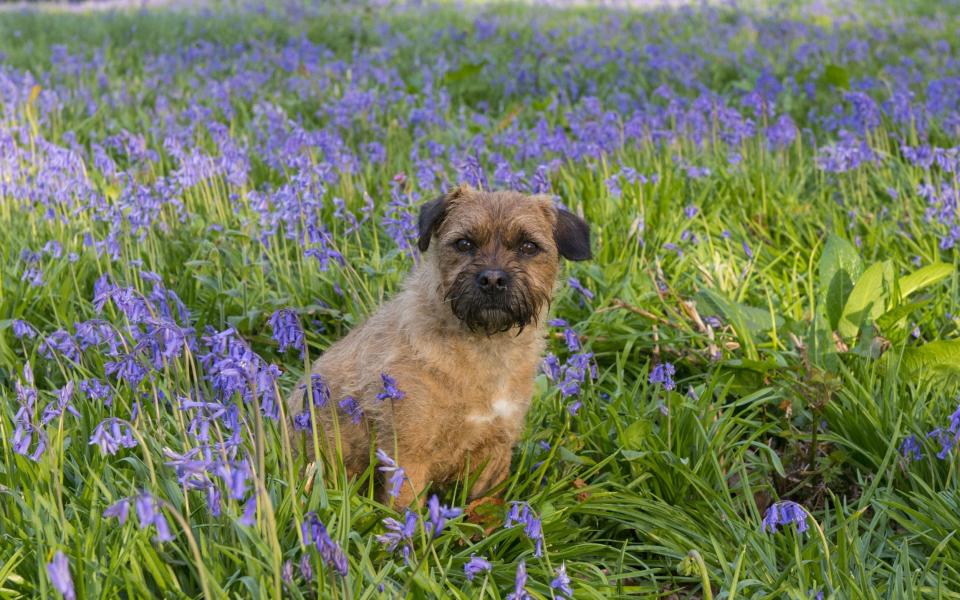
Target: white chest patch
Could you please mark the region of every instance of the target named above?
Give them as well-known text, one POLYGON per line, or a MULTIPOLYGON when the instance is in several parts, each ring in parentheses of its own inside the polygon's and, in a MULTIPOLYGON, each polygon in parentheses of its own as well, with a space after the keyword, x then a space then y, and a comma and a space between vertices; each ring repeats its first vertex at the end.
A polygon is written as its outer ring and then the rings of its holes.
POLYGON ((477 424, 490 423, 500 419, 512 419, 516 417, 522 409, 520 405, 508 399, 502 398, 497 398, 492 404, 490 411, 485 413, 477 413, 468 415, 467 420, 468 422, 477 424))

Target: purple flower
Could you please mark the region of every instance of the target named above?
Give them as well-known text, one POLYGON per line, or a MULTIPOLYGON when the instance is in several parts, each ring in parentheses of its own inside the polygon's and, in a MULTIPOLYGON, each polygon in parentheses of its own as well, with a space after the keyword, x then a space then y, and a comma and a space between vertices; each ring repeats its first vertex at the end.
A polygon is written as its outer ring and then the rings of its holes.
POLYGON ((932 437, 937 439, 941 446, 941 450, 936 455, 939 460, 945 460, 957 442, 956 436, 952 435, 941 428, 937 428, 927 434, 928 439, 932 437))
MULTIPOLYGON (((301 527, 305 543, 314 543, 323 561, 343 577, 347 575, 349 566, 346 556, 340 546, 330 537, 326 528, 315 512, 307 514, 301 527)), ((305 579, 310 579, 305 573, 305 579)))
MULTIPOLYGON (((311 389, 312 401, 316 407, 324 407, 329 400, 331 393, 329 387, 320 374, 312 374, 310 379, 311 381, 311 389)), ((305 384, 300 389, 305 389, 305 384)))
POLYGON ((273 339, 279 343, 279 352, 283 352, 290 348, 294 348, 300 352, 302 358, 305 350, 304 343, 304 332, 297 313, 291 309, 285 308, 276 311, 270 318, 268 322, 272 329, 273 333, 273 339))
POLYGON ((438 497, 434 493, 428 501, 428 517, 426 525, 426 530, 432 533, 434 538, 439 536, 446 524, 447 520, 456 518, 460 516, 463 511, 459 508, 451 508, 440 504, 438 497))
POLYGON ((134 503, 140 529, 145 529, 151 526, 156 528, 157 533, 154 539, 158 542, 162 542, 171 541, 175 539, 171 532, 167 521, 162 512, 161 504, 155 497, 148 493, 144 492, 137 496, 134 503))
POLYGON ((301 559, 299 566, 302 575, 305 581, 309 582, 313 580, 313 571, 309 555, 308 554, 304 554, 301 559))
POLYGON ((124 524, 129 514, 130 502, 129 498, 123 498, 103 511, 102 516, 105 518, 111 518, 116 517, 121 525, 124 524))
POLYGON ((763 519, 761 530, 764 532, 777 533, 777 525, 782 526, 795 522, 798 533, 802 533, 808 530, 807 512, 798 504, 791 501, 782 501, 775 503, 768 508, 763 519))
POLYGON ((73 381, 68 381, 63 388, 56 391, 57 399, 46 406, 41 419, 41 425, 46 425, 56 418, 61 416, 64 412, 68 412, 78 418, 80 418, 80 414, 74 406, 70 403, 74 392, 75 386, 73 381))
POLYGON ((107 406, 112 405, 112 388, 98 379, 94 378, 93 379, 81 380, 79 384, 80 391, 86 394, 87 398, 91 400, 100 400, 107 406))
POLYGON ((73 583, 69 569, 69 561, 62 551, 57 551, 52 560, 47 566, 47 571, 54 589, 66 600, 75 600, 76 596, 73 583))
POLYGON ((903 440, 900 447, 900 453, 904 458, 918 461, 922 459, 922 449, 915 435, 910 435, 903 440))
POLYGON ((469 561, 464 565, 464 571, 468 581, 472 581, 480 572, 490 572, 492 569, 492 565, 489 561, 482 557, 472 556, 469 561))
POLYGON ((542 371, 546 374, 548 378, 554 381, 559 380, 561 372, 561 366, 559 360, 556 355, 549 353, 544 359, 542 363, 542 371))
POLYGON ((818 167, 828 172, 841 173, 859 168, 862 164, 873 163, 878 160, 877 156, 865 140, 861 140, 846 131, 840 131, 840 141, 835 144, 821 147, 817 159, 818 167))
POLYGON ((573 289, 581 294, 587 300, 592 300, 594 296, 593 292, 583 286, 577 278, 571 277, 568 280, 568 285, 573 289))
POLYGON ((20 281, 29 281, 30 285, 34 287, 40 287, 44 285, 43 273, 38 267, 27 267, 24 271, 21 277, 20 281))
POLYGON ((675 371, 675 367, 669 362, 663 362, 656 365, 649 375, 649 383, 662 385, 665 390, 669 391, 675 389, 676 384, 673 378, 675 371))
POLYGON ((119 360, 115 361, 108 361, 104 363, 104 367, 106 375, 114 375, 117 379, 127 382, 131 389, 136 390, 140 384, 147 376, 147 371, 141 363, 140 359, 130 352, 121 356, 119 360))
POLYGON ((242 515, 236 520, 239 525, 250 527, 256 525, 257 493, 253 492, 244 504, 242 515))
POLYGON ((378 460, 384 465, 377 468, 380 471, 389 474, 389 478, 388 483, 390 484, 389 495, 396 500, 399 494, 405 478, 405 471, 381 449, 377 449, 376 453, 378 460))
POLYGON ((542 556, 543 537, 541 521, 526 502, 513 502, 504 524, 504 528, 511 528, 519 524, 523 525, 525 534, 535 545, 534 557, 538 557, 542 556))
POLYGON ((133 437, 131 427, 127 422, 120 419, 111 417, 104 420, 98 424, 90 438, 89 445, 98 445, 104 455, 113 455, 120 451, 121 448, 134 448, 137 444, 137 440, 133 437))
POLYGON ((295 431, 308 431, 312 429, 311 415, 307 410, 294 416, 293 421, 293 427, 295 431))
POLYGON ((566 572, 565 563, 562 563, 560 567, 557 570, 557 575, 552 581, 550 585, 556 592, 557 598, 568 599, 573 598, 573 590, 571 586, 571 580, 566 572))
POLYGON ((388 400, 397 401, 401 400, 405 397, 405 393, 398 388, 396 380, 387 374, 385 373, 381 373, 382 382, 385 390, 377 395, 377 399, 383 401, 388 400))
POLYGON ((765 130, 768 149, 772 151, 782 149, 791 145, 795 140, 798 134, 798 130, 793 120, 787 115, 781 115, 774 124, 765 130))
POLYGON ((58 352, 65 358, 73 362, 78 362, 80 358, 80 348, 72 336, 66 331, 61 329, 49 334, 41 343, 38 348, 38 352, 47 359, 54 360, 55 356, 54 351, 58 352))
POLYGON ((359 424, 364 416, 363 410, 357 401, 352 396, 348 396, 339 402, 340 408, 350 417, 353 424, 359 424))
POLYGON ((17 339, 21 339, 25 337, 32 340, 38 333, 36 329, 32 325, 25 321, 17 319, 12 320, 13 333, 17 339))
POLYGON ((407 509, 405 513, 403 523, 389 517, 383 520, 383 524, 387 528, 388 532, 377 536, 377 540, 381 543, 385 545, 388 551, 393 552, 396 548, 402 544, 402 552, 405 562, 409 562, 409 558, 412 551, 413 536, 416 530, 416 525, 418 518, 416 514, 407 509))
POLYGON ((529 600, 531 597, 525 590, 528 577, 525 564, 525 561, 520 561, 517 567, 515 580, 514 591, 507 596, 507 600, 529 600))

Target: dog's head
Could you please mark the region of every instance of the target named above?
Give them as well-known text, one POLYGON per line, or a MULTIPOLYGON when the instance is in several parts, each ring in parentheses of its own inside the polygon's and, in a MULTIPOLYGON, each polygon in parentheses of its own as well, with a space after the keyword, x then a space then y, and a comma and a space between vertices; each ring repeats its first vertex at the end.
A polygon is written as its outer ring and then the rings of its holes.
POLYGON ((584 260, 591 258, 588 227, 584 221, 568 211, 556 208, 549 196, 527 195, 516 192, 484 192, 462 185, 445 195, 424 205, 419 216, 419 249, 424 252, 431 248, 431 262, 438 271, 438 293, 450 307, 456 317, 472 330, 492 334, 526 326, 537 319, 541 310, 550 300, 559 268, 559 259, 584 260))

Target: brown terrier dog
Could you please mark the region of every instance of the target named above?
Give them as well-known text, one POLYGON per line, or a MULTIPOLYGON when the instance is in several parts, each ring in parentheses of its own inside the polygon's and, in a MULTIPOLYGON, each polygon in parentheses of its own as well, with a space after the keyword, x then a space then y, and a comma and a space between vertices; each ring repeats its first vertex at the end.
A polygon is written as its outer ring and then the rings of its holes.
MULTIPOLYGON (((421 207, 418 248, 424 253, 421 262, 406 279, 401 292, 316 360, 311 371, 328 387, 314 398, 322 438, 329 458, 338 433, 348 474, 358 474, 367 468, 371 454, 371 438, 405 470, 410 485, 404 485, 397 500, 402 506, 413 503, 430 482, 442 483, 469 476, 477 477, 469 491, 472 498, 481 496, 508 477, 513 446, 521 434, 532 394, 533 382, 545 343, 544 324, 559 269, 559 257, 581 261, 591 257, 587 223, 569 212, 555 207, 549 196, 529 196, 515 192, 485 192, 463 185, 421 207), (395 381, 399 392, 385 393, 384 373, 395 381)), ((301 381, 288 403, 292 415, 306 410, 306 384, 301 381)))

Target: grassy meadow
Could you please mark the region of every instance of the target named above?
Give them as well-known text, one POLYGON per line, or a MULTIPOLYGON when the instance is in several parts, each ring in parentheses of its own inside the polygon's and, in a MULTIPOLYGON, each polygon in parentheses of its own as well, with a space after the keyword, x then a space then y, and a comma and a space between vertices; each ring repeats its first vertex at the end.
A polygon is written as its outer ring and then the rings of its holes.
POLYGON ((960 45, 957 2, 699 4, 665 7, 359 2, 206 3, 88 14, 0 10, 0 598, 791 598, 960 598, 960 385, 960 45), (594 260, 565 264, 551 315, 549 350, 510 476, 499 497, 468 503, 465 485, 435 490, 439 505, 408 513, 376 501, 377 464, 352 480, 333 459, 308 464, 300 448, 311 432, 293 428, 281 402, 314 359, 391 295, 417 260, 417 208, 458 183, 550 194, 592 225, 594 260))

